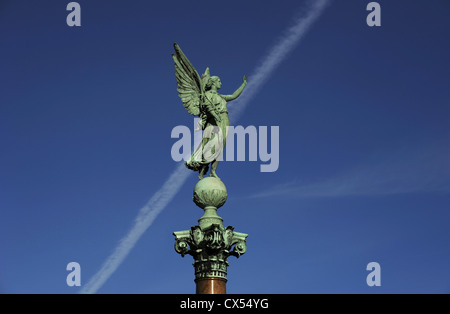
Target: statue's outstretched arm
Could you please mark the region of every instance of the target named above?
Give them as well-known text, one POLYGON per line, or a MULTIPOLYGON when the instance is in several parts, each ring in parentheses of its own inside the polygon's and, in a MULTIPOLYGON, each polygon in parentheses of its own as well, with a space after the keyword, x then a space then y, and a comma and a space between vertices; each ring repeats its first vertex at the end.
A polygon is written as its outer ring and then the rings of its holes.
POLYGON ((227 101, 231 101, 239 97, 243 91, 245 87, 247 84, 247 80, 246 76, 244 76, 242 85, 231 95, 222 95, 223 98, 227 101))

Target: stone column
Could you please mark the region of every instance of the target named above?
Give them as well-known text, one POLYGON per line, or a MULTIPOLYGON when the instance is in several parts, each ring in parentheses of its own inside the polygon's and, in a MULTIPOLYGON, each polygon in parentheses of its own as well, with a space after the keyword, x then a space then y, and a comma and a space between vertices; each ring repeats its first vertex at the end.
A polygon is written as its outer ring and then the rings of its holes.
POLYGON ((220 179, 212 177, 206 177, 198 182, 194 189, 194 195, 193 199, 196 205, 204 210, 204 214, 198 221, 198 225, 193 227, 189 230, 174 232, 175 238, 175 250, 184 257, 187 254, 193 256, 194 262, 196 289, 196 294, 222 294, 226 293, 228 257, 233 256, 238 257, 246 252, 246 239, 248 235, 243 233, 235 232, 233 227, 229 226, 225 229, 222 223, 223 219, 217 215, 217 209, 225 204, 227 197, 226 187, 220 179))

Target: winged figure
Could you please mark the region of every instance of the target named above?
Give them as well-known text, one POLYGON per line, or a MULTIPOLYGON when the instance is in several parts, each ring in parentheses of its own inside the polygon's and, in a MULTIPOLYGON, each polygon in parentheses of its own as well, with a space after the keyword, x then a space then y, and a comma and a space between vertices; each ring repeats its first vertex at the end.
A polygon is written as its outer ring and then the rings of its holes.
POLYGON ((185 108, 190 114, 199 117, 199 128, 203 130, 202 141, 185 164, 187 168, 199 172, 199 179, 202 179, 211 166, 210 176, 218 178, 216 172, 221 154, 225 146, 228 130, 230 124, 227 107, 227 102, 231 101, 239 97, 247 84, 246 76, 244 76, 242 85, 231 95, 224 95, 217 93, 223 84, 218 76, 211 76, 208 67, 201 77, 177 44, 175 42, 174 46, 175 52, 172 56, 175 63, 175 73, 178 87, 177 90, 185 108))

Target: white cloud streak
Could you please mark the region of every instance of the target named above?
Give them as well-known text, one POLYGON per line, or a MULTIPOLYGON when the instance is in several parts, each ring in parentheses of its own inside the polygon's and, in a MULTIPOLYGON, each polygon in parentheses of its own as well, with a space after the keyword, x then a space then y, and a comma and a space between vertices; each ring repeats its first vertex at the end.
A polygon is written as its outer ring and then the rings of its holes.
POLYGON ((123 237, 111 255, 106 260, 100 269, 83 287, 80 292, 86 294, 96 293, 101 287, 116 270, 127 256, 145 231, 149 228, 156 218, 174 197, 180 189, 188 177, 192 172, 186 168, 182 162, 176 168, 160 189, 154 194, 144 207, 141 208, 136 218, 132 227, 129 231, 127 235, 123 237))
POLYGON ((248 83, 244 92, 238 100, 232 105, 230 113, 230 121, 234 121, 238 120, 241 114, 245 109, 249 102, 263 86, 280 64, 299 43, 304 37, 310 28, 320 16, 331 1, 327 0, 310 0, 295 20, 292 26, 288 28, 285 32, 272 48, 252 74, 249 76, 248 83))
MULTIPOLYGON (((105 261, 98 272, 84 285, 80 292, 88 294, 96 293, 109 278, 114 273, 130 252, 143 234, 152 224, 156 218, 165 208, 178 192, 188 177, 192 172, 186 169, 182 162, 173 172, 163 185, 152 197, 145 206, 141 208, 130 230, 121 240, 110 256, 105 261)), ((316 21, 330 1, 328 0, 311 0, 301 15, 274 46, 249 78, 249 82, 244 92, 240 97, 238 106, 233 106, 230 111, 230 120, 237 121, 249 102, 269 78, 271 74, 301 40, 315 21, 316 21)))
POLYGON ((393 195, 415 193, 450 193, 450 167, 448 161, 450 157, 450 149, 446 143, 437 142, 439 144, 429 145, 421 145, 419 149, 403 149, 389 153, 382 157, 378 157, 376 161, 369 161, 364 164, 353 168, 344 173, 334 176, 322 181, 310 183, 302 182, 290 182, 273 186, 269 189, 252 195, 251 198, 281 197, 298 198, 322 198, 356 196, 372 196, 393 195))

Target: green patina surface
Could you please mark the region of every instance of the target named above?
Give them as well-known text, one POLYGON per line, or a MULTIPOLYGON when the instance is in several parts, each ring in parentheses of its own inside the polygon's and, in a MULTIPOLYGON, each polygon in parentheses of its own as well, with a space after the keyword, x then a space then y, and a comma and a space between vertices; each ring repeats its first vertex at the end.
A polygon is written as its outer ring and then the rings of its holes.
POLYGON ((175 250, 184 257, 187 254, 193 256, 194 260, 195 275, 196 279, 209 278, 218 278, 227 279, 228 256, 233 256, 238 257, 245 253, 247 248, 246 243, 247 234, 234 231, 234 227, 230 226, 225 228, 223 225, 223 220, 217 213, 217 209, 225 204, 227 197, 226 187, 220 179, 212 177, 208 177, 199 181, 195 186, 193 199, 196 204, 204 210, 204 214, 198 221, 198 225, 193 227, 189 230, 174 232, 176 239, 175 246, 175 250))
POLYGON ((184 106, 188 112, 201 118, 200 127, 205 130, 202 142, 186 164, 188 168, 199 172, 199 180, 194 188, 193 199, 194 203, 204 211, 203 216, 198 219, 198 225, 194 226, 189 230, 174 232, 175 238, 175 250, 183 256, 190 255, 194 258, 195 280, 206 278, 216 278, 227 279, 228 256, 238 257, 245 253, 247 248, 246 243, 247 234, 234 231, 232 226, 224 227, 222 218, 217 214, 217 210, 225 204, 228 194, 225 185, 218 177, 216 172, 218 160, 204 154, 205 147, 213 147, 218 149, 212 151, 213 155, 219 154, 226 144, 226 128, 229 124, 228 113, 226 106, 227 102, 237 98, 242 92, 246 84, 246 76, 243 83, 236 92, 231 95, 220 95, 217 91, 221 86, 220 78, 210 75, 208 67, 201 78, 181 50, 176 43, 174 57, 178 90, 184 106), (208 170, 210 164, 211 170, 209 177, 203 177, 208 170), (219 132, 209 131, 210 127, 219 128, 219 132))
POLYGON ((199 179, 202 179, 211 165, 210 177, 217 177, 216 170, 218 166, 219 162, 218 158, 225 146, 227 137, 227 128, 231 125, 228 117, 227 102, 234 100, 240 96, 247 83, 247 79, 244 75, 242 85, 231 95, 223 95, 217 92, 223 84, 218 76, 211 76, 209 68, 206 68, 204 74, 200 77, 197 71, 179 47, 175 42, 174 46, 175 52, 172 56, 175 63, 175 73, 178 87, 177 90, 186 110, 192 115, 200 117, 199 127, 205 131, 201 143, 194 152, 189 161, 186 162, 186 167, 192 170, 199 172, 199 179))

